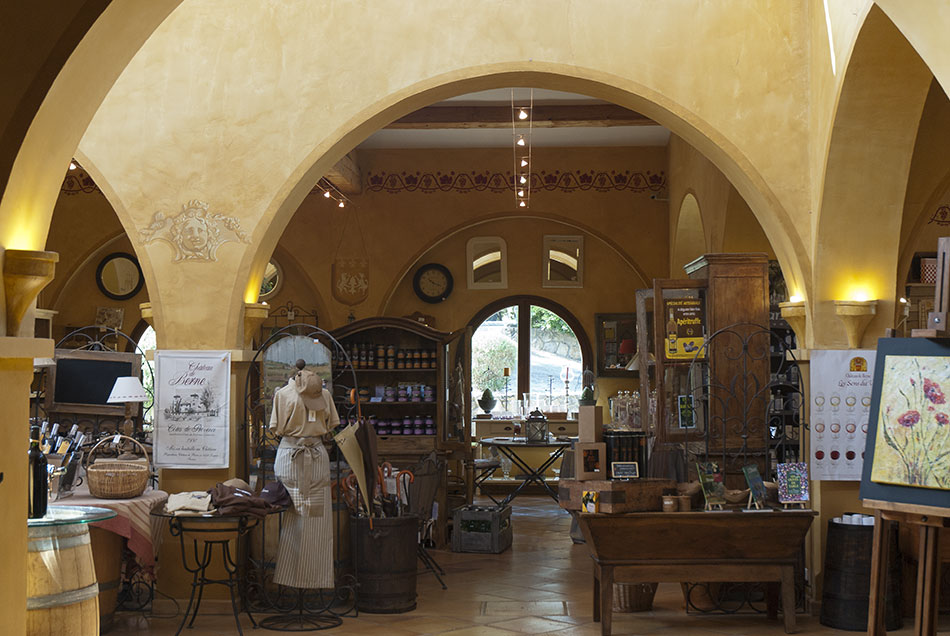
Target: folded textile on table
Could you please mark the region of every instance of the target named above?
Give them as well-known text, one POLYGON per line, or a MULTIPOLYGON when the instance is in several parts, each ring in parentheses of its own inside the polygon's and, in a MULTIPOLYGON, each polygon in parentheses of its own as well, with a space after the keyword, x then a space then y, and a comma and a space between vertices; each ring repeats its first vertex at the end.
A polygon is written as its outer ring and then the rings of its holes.
POLYGON ((292 500, 287 490, 280 481, 269 481, 264 486, 258 496, 272 505, 278 507, 288 507, 292 505, 292 500))
POLYGON ((189 512, 209 512, 211 508, 212 499, 210 494, 205 491, 186 491, 169 495, 166 505, 166 511, 170 513, 189 512))
POLYGON ((278 510, 281 506, 276 506, 260 496, 254 495, 251 491, 219 483, 209 491, 212 503, 222 515, 232 515, 245 514, 261 518, 272 512, 278 510))

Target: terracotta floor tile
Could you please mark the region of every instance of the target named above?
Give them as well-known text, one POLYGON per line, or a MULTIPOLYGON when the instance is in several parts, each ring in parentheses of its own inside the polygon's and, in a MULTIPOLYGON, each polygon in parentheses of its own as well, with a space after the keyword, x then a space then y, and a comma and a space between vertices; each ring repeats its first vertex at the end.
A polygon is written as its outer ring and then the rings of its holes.
MULTIPOLYGON (((601 625, 593 622, 591 562, 587 549, 583 544, 573 544, 569 538, 570 518, 547 497, 519 497, 515 502, 512 521, 515 534, 512 548, 501 555, 456 553, 431 550, 432 555, 446 571, 444 591, 431 573, 420 572, 417 581, 417 610, 400 614, 378 614, 360 613, 358 617, 345 617, 340 627, 323 632, 329 636, 353 636, 357 635, 406 636, 449 634, 456 636, 511 636, 518 633, 547 634, 562 636, 600 636, 601 625)), ((614 613, 613 632, 616 636, 778 636, 784 633, 783 622, 767 620, 763 615, 722 616, 686 614, 682 591, 677 583, 661 583, 657 590, 651 611, 636 613, 614 613)), ((145 618, 141 613, 117 613, 115 626, 106 636, 174 636, 181 618, 145 618)), ((203 608, 192 629, 183 631, 186 636, 229 636, 237 633, 230 612, 203 608)), ((816 617, 798 616, 798 635, 809 636, 846 633, 821 626, 816 617)), ((253 629, 245 614, 240 619, 247 636, 263 636, 271 632, 253 629)), ((888 634, 905 635, 912 634, 912 621, 905 621, 905 628, 888 634)), ((942 617, 941 630, 950 627, 949 617, 942 617)))

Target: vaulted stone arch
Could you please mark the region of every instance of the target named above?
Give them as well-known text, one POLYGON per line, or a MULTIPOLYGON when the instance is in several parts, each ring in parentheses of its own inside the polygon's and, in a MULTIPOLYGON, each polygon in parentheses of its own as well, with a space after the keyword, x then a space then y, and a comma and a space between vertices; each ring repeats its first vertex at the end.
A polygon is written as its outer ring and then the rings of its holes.
POLYGON ((833 300, 852 299, 861 294, 880 300, 876 317, 864 336, 870 341, 881 335, 884 328, 892 325, 901 220, 908 175, 920 117, 933 75, 897 28, 878 7, 871 7, 858 35, 841 86, 827 158, 823 188, 812 251, 815 256, 812 290, 808 297, 813 324, 811 347, 832 348, 846 344, 845 331, 834 313, 833 300))

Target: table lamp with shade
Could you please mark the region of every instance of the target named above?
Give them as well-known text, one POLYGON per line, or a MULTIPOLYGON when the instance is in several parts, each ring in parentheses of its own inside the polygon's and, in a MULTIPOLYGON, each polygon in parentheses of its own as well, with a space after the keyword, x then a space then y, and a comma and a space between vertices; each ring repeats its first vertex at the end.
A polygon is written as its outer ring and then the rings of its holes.
POLYGON ((138 377, 131 376, 117 378, 107 401, 109 403, 125 403, 125 417, 122 427, 123 433, 130 436, 134 430, 134 424, 132 418, 132 412, 133 404, 145 402, 149 397, 138 377))

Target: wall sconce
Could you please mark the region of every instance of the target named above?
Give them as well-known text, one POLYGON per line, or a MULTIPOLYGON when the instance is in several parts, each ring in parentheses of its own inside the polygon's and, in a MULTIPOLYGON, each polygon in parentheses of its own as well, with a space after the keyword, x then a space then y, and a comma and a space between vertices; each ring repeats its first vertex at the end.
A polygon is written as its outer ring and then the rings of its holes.
POLYGON ((779 303, 781 315, 786 321, 795 333, 797 348, 802 349, 806 348, 807 307, 804 300, 797 300, 795 301, 788 301, 779 303))
POLYGON ((151 304, 150 302, 139 303, 139 306, 141 317, 153 329, 155 328, 154 323, 154 316, 151 304))
POLYGON ((40 292, 54 277, 56 263, 59 259, 58 253, 49 251, 7 249, 3 254, 3 279, 6 303, 6 335, 12 337, 18 336, 23 317, 40 292))
POLYGON ((263 322, 268 318, 270 307, 265 303, 245 303, 244 326, 244 346, 245 350, 251 349, 254 336, 258 331, 263 322))
POLYGON ((844 325, 848 337, 849 348, 859 348, 865 329, 875 315, 878 301, 874 300, 857 301, 853 300, 834 300, 835 312, 844 325))

